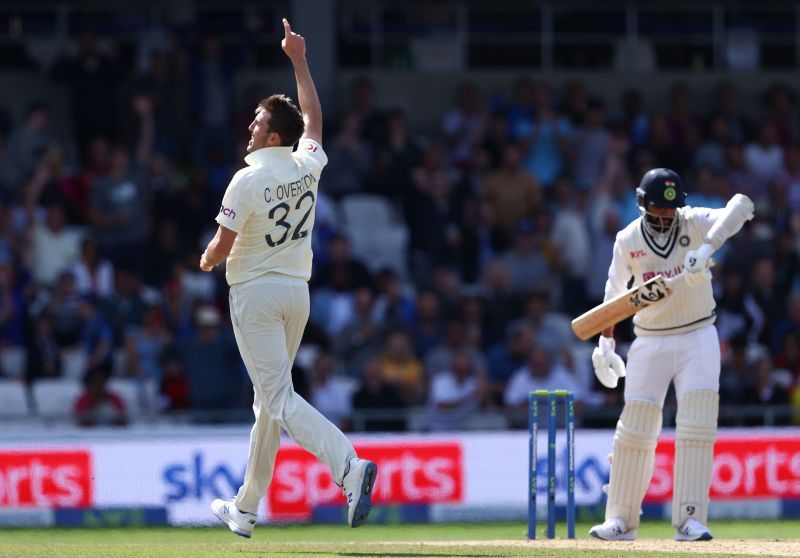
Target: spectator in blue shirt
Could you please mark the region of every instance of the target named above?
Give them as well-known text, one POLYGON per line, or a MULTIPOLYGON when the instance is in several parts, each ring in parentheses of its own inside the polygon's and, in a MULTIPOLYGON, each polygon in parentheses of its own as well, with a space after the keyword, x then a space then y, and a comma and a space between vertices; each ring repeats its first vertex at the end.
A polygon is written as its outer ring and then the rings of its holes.
POLYGON ((218 310, 210 306, 202 306, 195 312, 196 331, 193 336, 181 342, 180 347, 181 359, 189 379, 189 408, 194 411, 226 410, 244 407, 244 377, 241 367, 241 363, 235 341, 221 331, 221 318, 218 310))
POLYGON ((506 385, 513 373, 526 364, 529 352, 533 346, 533 330, 525 320, 517 320, 508 325, 505 342, 495 345, 489 352, 487 357, 488 375, 490 386, 491 394, 496 404, 501 404, 506 385))

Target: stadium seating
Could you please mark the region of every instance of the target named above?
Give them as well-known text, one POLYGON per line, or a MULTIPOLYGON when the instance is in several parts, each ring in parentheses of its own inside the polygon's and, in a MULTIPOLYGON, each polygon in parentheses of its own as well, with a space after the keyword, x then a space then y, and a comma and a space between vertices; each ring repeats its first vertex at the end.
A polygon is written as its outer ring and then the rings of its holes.
POLYGON ((8 346, 0 351, 0 373, 10 378, 21 378, 25 375, 26 363, 27 360, 25 346, 8 346))
POLYGON ((374 273, 387 267, 393 270, 401 277, 407 277, 405 259, 408 236, 406 227, 400 222, 393 208, 387 200, 379 196, 361 194, 349 196, 341 201, 341 212, 345 223, 345 227, 352 244, 354 254, 364 261, 374 273))
POLYGON ((19 417, 28 415, 29 412, 25 387, 21 382, 2 380, 0 383, 0 416, 7 417, 19 417))
POLYGON ((341 210, 347 226, 359 229, 365 229, 381 228, 391 224, 397 224, 397 219, 394 211, 389 202, 379 196, 364 194, 354 194, 343 199, 341 203, 341 210))
POLYGON ((484 412, 467 416, 462 427, 467 430, 505 430, 509 428, 509 418, 501 412, 493 412, 484 412))
POLYGON ((32 390, 34 410, 37 415, 45 417, 62 417, 71 414, 76 400, 83 391, 81 382, 74 379, 65 378, 63 379, 39 379, 33 385, 32 390))
POLYGON ((88 359, 82 348, 74 348, 67 350, 63 350, 61 354, 62 376, 65 378, 79 380, 83 378, 86 372, 87 364, 88 359))
POLYGON ((112 377, 107 384, 108 391, 117 395, 123 400, 129 418, 134 419, 151 414, 155 412, 158 395, 158 385, 154 380, 150 379, 141 380, 129 378, 112 377))
POLYGON ((128 378, 111 378, 108 382, 107 387, 108 391, 120 397, 123 401, 127 413, 129 417, 136 417, 145 413, 147 409, 144 399, 143 388, 140 383, 136 380, 128 378))

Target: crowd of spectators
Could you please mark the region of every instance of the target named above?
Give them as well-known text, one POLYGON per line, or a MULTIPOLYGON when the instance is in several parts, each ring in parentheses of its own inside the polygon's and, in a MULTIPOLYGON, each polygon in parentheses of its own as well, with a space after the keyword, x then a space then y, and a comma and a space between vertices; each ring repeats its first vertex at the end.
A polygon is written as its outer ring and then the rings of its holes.
MULTIPOLYGON (((330 162, 323 175, 316 211, 311 317, 293 374, 296 389, 342 428, 408 429, 403 409, 425 410, 417 428, 469 428, 480 415, 500 417, 502 425, 518 425, 529 389, 573 389, 585 425, 604 409, 621 403, 621 389, 606 391, 595 382, 589 359, 591 345, 578 343, 568 327, 571 318, 601 301, 615 233, 638 216, 633 191, 644 171, 662 165, 678 171, 687 185, 690 205, 720 208, 737 191, 754 199, 757 217, 720 252, 714 281, 723 358, 721 406, 778 404, 800 406, 800 122, 794 90, 780 83, 765 89, 762 106, 740 106, 732 83, 723 80, 713 91, 712 113, 693 112, 698 92, 676 82, 665 107, 649 113, 639 90, 628 89, 618 103, 601 99, 578 80, 558 90, 549 83, 520 76, 504 90, 486 94, 468 82, 455 89, 452 106, 442 106, 438 133, 423 135, 411 125, 404 109, 382 106, 368 78, 355 80, 341 106, 326 106, 326 149, 330 162), (401 252, 372 258, 367 250, 372 225, 357 227, 342 218, 342 206, 355 199, 369 199, 392 215, 402 232, 401 252)), ((48 68, 48 79, 68 85, 71 134, 53 124, 52 106, 33 100, 20 118, 0 117, 0 373, 29 387, 41 379, 62 377, 84 382, 88 390, 73 407, 81 424, 127 422, 123 403, 104 387, 108 378, 126 377, 151 386, 150 411, 160 413, 243 411, 251 404, 250 386, 231 334, 223 269, 207 275, 198 270, 199 254, 216 227, 214 220, 226 183, 243 162, 249 120, 259 97, 234 104, 230 66, 219 39, 209 35, 192 48, 175 41, 152 51, 139 68, 126 68, 87 34, 48 68)), ((617 328, 621 346, 632 339, 629 328, 617 328)), ((730 421, 739 424, 761 420, 755 416, 730 421)))

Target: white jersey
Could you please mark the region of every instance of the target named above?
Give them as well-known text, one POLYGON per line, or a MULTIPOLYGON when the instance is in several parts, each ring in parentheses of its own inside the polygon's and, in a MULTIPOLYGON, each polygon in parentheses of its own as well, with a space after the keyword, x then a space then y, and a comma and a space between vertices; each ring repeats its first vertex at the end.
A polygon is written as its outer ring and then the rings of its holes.
MULTIPOLYGON (((685 207, 678 209, 679 221, 672 234, 660 243, 644 230, 641 217, 635 220, 617 234, 613 250, 613 255, 605 290, 605 301, 625 291, 631 278, 635 287, 660 274, 665 277, 673 277, 682 272, 685 255, 689 250, 697 250, 703 243, 714 222, 724 213, 726 209, 714 209, 685 207)), ((715 304, 710 281, 698 286, 690 286, 680 280, 672 284, 672 294, 665 302, 643 309, 634 316, 635 333, 640 336, 655 335, 669 335, 698 329, 713 323, 715 319, 715 304)))
POLYGON ((247 155, 244 161, 249 165, 236 173, 227 188, 216 221, 221 225, 238 233, 226 262, 226 278, 229 285, 245 282, 268 273, 279 274, 307 281, 311 277, 312 259, 311 235, 314 223, 316 198, 321 171, 327 163, 327 157, 319 143, 309 139, 303 139, 294 153, 291 147, 264 147, 247 155))

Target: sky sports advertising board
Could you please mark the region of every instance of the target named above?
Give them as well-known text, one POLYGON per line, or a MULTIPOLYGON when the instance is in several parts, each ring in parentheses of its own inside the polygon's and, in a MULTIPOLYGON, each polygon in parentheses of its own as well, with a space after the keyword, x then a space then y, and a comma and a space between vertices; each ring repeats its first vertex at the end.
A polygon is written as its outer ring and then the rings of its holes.
MULTIPOLYGON (((234 496, 244 477, 248 438, 187 437, 122 441, 98 440, 80 444, 57 444, 43 440, 12 444, 0 443, 0 510, 0 524, 4 517, 37 517, 32 511, 45 510, 44 518, 67 518, 71 521, 99 521, 96 511, 115 510, 113 517, 120 521, 154 516, 172 524, 214 524, 208 505, 213 498, 234 496), (139 515, 124 514, 126 509, 140 509, 139 515)), ((377 517, 424 521, 463 521, 487 519, 524 519, 527 508, 527 432, 437 435, 357 436, 352 438, 359 455, 377 463, 380 472, 373 492, 376 509, 394 509, 397 513, 377 517)), ((800 435, 797 430, 721 431, 716 445, 712 489, 712 517, 758 517, 766 519, 795 515, 800 507, 800 435)), ((287 439, 283 442, 276 465, 274 480, 262 503, 259 520, 277 522, 342 521, 345 501, 325 465, 287 439)), ((575 496, 578 506, 596 506, 603 503, 602 485, 607 482, 609 471, 607 456, 612 447, 613 431, 577 431, 575 496)), ((672 490, 673 437, 665 433, 659 441, 653 478, 645 502, 645 513, 662 516, 669 513, 672 490)), ((546 453, 540 450, 540 474, 546 475, 546 453)), ((557 502, 565 502, 564 486, 559 484, 557 502)), ((563 467, 565 455, 560 451, 559 467, 563 467)), ((543 492, 547 482, 541 477, 539 487, 543 492)))

